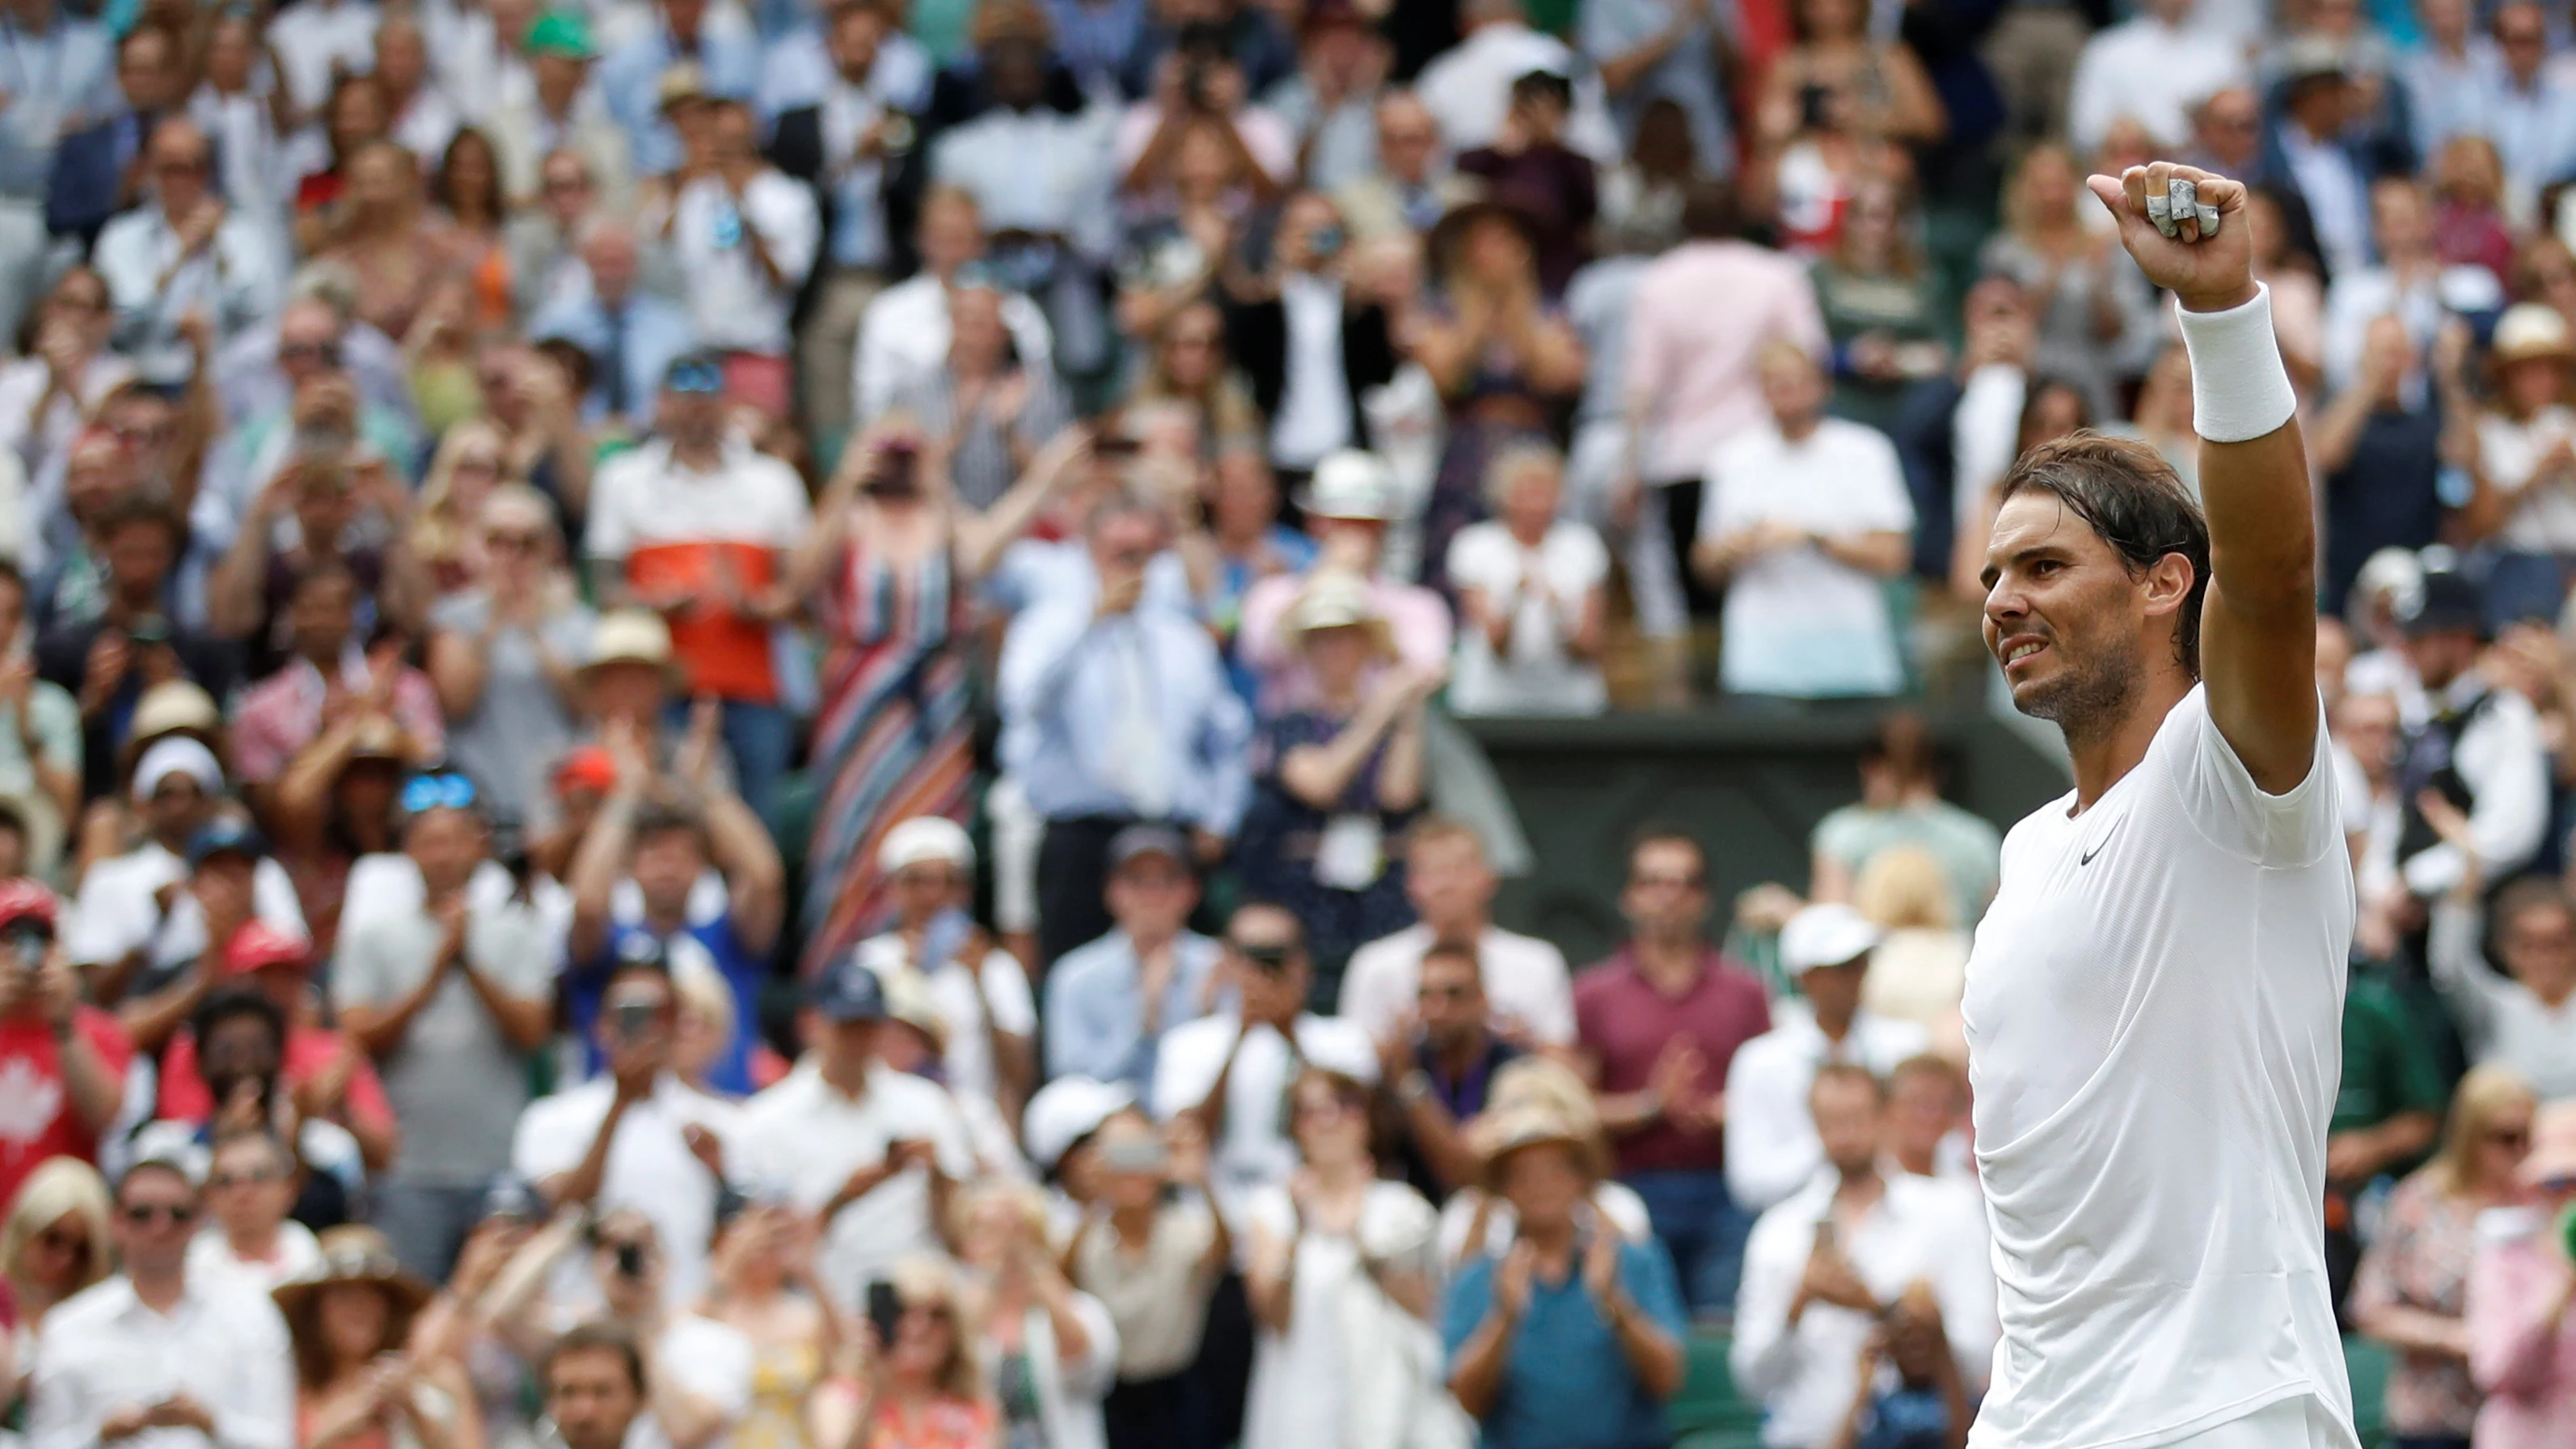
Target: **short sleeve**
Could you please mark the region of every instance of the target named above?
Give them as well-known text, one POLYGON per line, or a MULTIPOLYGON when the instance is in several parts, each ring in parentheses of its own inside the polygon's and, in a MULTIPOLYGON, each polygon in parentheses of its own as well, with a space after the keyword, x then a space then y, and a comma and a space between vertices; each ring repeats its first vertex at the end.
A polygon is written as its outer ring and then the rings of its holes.
POLYGON ((2254 864, 2282 868, 2312 865, 2328 850, 2345 850, 2338 787, 2321 703, 2310 768, 2299 784, 2280 796, 2263 792, 2214 721, 2204 686, 2192 689, 2159 732, 2157 749, 2168 749, 2181 803, 2192 822, 2211 843, 2254 864))
POLYGON ((513 1174, 535 1184, 577 1167, 588 1145, 586 1138, 565 1115, 560 1099, 540 1099, 522 1113, 514 1131, 511 1160, 513 1174))
POLYGON ((372 921, 341 936, 329 976, 328 993, 334 1008, 373 1005, 397 994, 390 987, 386 965, 385 926, 372 921))
POLYGON ((986 957, 981 974, 984 999, 991 1014, 993 1026, 1005 1033, 1024 1037, 1034 1034, 1037 1023, 1037 1013, 1027 974, 1014 957, 996 950, 986 957))
POLYGON ((1552 581, 1563 589, 1576 592, 1587 591, 1603 582, 1609 573, 1609 554, 1599 534, 1588 526, 1575 524, 1560 526, 1555 563, 1559 575, 1552 581))
POLYGON ((1895 449, 1885 434, 1855 424, 1855 464, 1846 477, 1852 525, 1861 530, 1909 532, 1915 527, 1916 517, 1895 449))

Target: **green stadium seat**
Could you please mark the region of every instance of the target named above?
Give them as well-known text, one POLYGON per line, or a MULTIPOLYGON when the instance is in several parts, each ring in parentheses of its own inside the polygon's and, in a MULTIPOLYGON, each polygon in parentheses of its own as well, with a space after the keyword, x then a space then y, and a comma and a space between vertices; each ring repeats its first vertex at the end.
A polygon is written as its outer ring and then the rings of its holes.
POLYGON ((1693 1333, 1685 1345, 1686 1369, 1683 1387, 1668 1409, 1670 1420, 1684 1442, 1698 1449, 1724 1449, 1739 1442, 1750 1444, 1762 1418, 1760 1406, 1738 1395, 1727 1364, 1731 1336, 1723 1331, 1704 1330, 1693 1333), (1723 1436, 1703 1444, 1700 1440, 1709 1433, 1723 1436))
POLYGON ((2385 1440, 2384 1392, 2391 1365, 2391 1354, 2383 1345, 2356 1335, 2348 1335, 2342 1340, 2355 1414, 2357 1436, 2365 1449, 2375 1449, 2385 1440))

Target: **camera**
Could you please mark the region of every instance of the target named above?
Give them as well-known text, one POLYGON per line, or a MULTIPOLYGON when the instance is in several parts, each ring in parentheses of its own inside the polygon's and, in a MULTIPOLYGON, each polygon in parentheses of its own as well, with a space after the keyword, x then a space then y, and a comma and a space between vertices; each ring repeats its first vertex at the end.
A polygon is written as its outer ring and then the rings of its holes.
POLYGON ((649 1033, 657 1023, 662 1009, 658 1003, 643 1001, 625 1001, 611 1004, 606 1008, 610 1032, 620 1041, 634 1042, 649 1033))
POLYGON ((880 497, 911 497, 919 492, 919 446, 909 438, 894 438, 879 444, 862 486, 865 492, 880 497))
POLYGON ((1275 974, 1285 969, 1294 949, 1285 943, 1239 943, 1235 948, 1246 960, 1262 971, 1275 974))

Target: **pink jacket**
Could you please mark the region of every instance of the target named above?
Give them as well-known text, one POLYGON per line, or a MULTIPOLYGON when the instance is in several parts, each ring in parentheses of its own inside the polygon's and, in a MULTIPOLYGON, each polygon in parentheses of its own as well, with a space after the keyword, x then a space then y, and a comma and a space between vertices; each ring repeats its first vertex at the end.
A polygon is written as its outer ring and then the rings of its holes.
POLYGON ((1788 340, 1822 359, 1830 349, 1828 336, 1807 268, 1795 258, 1741 241, 1688 242, 1657 259, 1638 277, 1631 294, 1624 384, 1630 398, 1648 409, 1638 474, 1652 486, 1701 477, 1719 444, 1769 416, 1755 371, 1761 349, 1774 340, 1788 340))
POLYGON ((2569 1281, 2576 1273, 2551 1244, 2545 1231, 2483 1246, 2471 1270, 2466 1298, 2472 1377, 2487 1397, 2477 1416, 2474 1439, 2479 1449, 2566 1449, 2576 1418, 2576 1314, 2550 1313, 2566 1299, 2569 1281))

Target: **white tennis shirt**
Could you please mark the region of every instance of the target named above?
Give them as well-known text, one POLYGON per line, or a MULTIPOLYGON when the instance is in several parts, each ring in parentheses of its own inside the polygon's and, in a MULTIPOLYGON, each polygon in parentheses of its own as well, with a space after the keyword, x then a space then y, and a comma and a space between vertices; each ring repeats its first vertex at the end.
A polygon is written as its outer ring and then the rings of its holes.
POLYGON ((2285 796, 2264 795, 2221 735, 2197 687, 2162 722, 2142 761, 2078 817, 2071 793, 2020 822, 2004 841, 2000 890, 1977 932, 1963 1003, 1981 1178, 1987 1196, 2002 1334, 1971 1449, 2150 1449, 2300 1396, 2314 1397, 2352 1445, 2350 1397, 2321 1252, 2325 1136, 2340 1074, 2340 1010, 2356 904, 2324 726, 2308 777, 2285 796))

